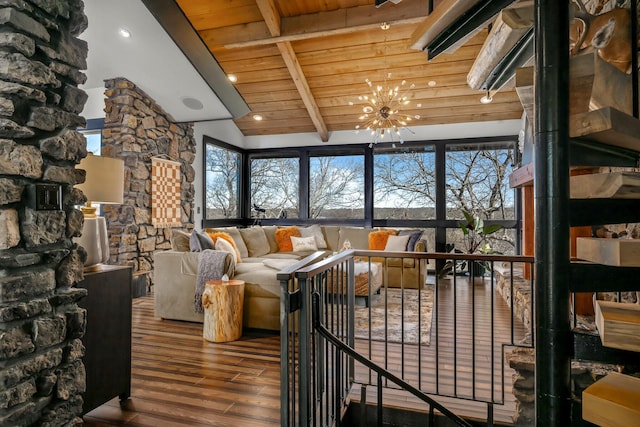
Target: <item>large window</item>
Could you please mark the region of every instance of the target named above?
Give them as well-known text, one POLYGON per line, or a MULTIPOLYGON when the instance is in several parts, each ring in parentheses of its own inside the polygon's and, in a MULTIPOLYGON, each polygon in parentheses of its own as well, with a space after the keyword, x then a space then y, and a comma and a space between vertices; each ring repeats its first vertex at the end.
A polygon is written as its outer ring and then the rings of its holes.
POLYGON ((240 209, 240 183, 241 157, 240 153, 213 143, 205 143, 205 219, 217 219, 240 218, 241 214, 240 209))
POLYGON ((514 190, 509 187, 509 179, 514 161, 514 153, 512 148, 493 148, 480 146, 456 145, 448 145, 446 155, 446 194, 447 218, 458 219, 462 218, 461 210, 463 209, 478 215, 484 219, 503 220, 515 218, 514 190))
POLYGON ((387 153, 374 153, 374 219, 434 219, 436 214, 435 210, 436 200, 436 184, 435 152, 433 146, 429 145, 420 150, 413 150, 405 152, 387 153))
MULTIPOLYGON (((446 147, 446 208, 447 219, 463 219, 462 209, 485 220, 516 220, 515 191, 509 187, 509 175, 513 172, 514 156, 514 149, 486 146, 452 145, 446 147)), ((484 249, 505 254, 515 254, 516 234, 514 229, 506 228, 489 236, 487 240, 489 246, 484 249)), ((447 242, 459 248, 465 247, 462 243, 463 235, 461 228, 455 228, 447 230, 447 242)))
POLYGON ((501 224, 505 229, 491 236, 491 246, 502 253, 514 253, 518 249, 519 221, 515 190, 509 188, 508 178, 518 160, 515 137, 491 138, 418 142, 408 142, 397 147, 387 144, 370 147, 366 145, 322 146, 243 151, 227 145, 206 143, 206 220, 232 219, 229 224, 248 225, 265 220, 267 224, 300 224, 318 222, 329 224, 372 227, 417 228, 427 231, 429 251, 445 251, 447 243, 459 245, 463 236, 458 226, 463 209, 479 216, 488 224, 501 224), (249 168, 245 173, 241 173, 241 166, 249 168))
POLYGON ((251 200, 253 217, 278 218, 282 217, 293 218, 299 217, 299 168, 300 160, 296 157, 288 158, 258 158, 252 159, 250 164, 251 176, 251 200))
POLYGON ((364 218, 364 156, 360 155, 345 156, 310 157, 309 176, 309 218, 313 219, 320 218, 338 218, 345 219, 364 218))

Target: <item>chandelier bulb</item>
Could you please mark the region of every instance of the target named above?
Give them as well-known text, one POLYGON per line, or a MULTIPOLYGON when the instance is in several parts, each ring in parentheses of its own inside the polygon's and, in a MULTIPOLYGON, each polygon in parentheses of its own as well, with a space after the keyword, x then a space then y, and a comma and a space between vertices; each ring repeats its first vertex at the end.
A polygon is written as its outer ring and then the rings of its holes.
MULTIPOLYGON (((357 98, 365 104, 362 108, 362 112, 358 119, 364 122, 360 125, 356 126, 356 132, 362 128, 369 130, 372 140, 370 147, 380 142, 385 140, 387 133, 389 136, 389 140, 395 148, 398 140, 402 144, 404 140, 401 135, 401 128, 406 128, 408 122, 414 118, 419 119, 420 115, 411 115, 399 112, 401 109, 411 104, 411 99, 413 95, 406 92, 407 81, 403 80, 397 85, 391 87, 386 79, 382 84, 374 84, 370 79, 364 79, 371 91, 371 95, 361 95, 357 98)), ((389 71, 387 78, 392 77, 389 71)), ((414 89, 415 85, 412 84, 409 86, 414 89)), ((349 105, 354 105, 350 101, 349 105)), ((421 109, 421 104, 417 106, 421 109)))

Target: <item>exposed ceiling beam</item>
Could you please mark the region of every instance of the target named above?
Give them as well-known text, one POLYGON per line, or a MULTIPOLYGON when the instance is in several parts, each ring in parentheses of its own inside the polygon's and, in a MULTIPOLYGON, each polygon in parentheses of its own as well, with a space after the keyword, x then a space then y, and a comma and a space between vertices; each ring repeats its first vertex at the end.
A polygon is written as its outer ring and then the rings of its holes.
POLYGON ((481 86, 481 90, 500 90, 509 80, 515 76, 516 69, 521 67, 534 56, 534 29, 532 26, 509 52, 497 63, 493 70, 481 86))
POLYGON ((442 32, 448 27, 463 13, 470 9, 478 0, 446 0, 439 3, 437 7, 417 26, 411 37, 410 43, 412 48, 417 50, 421 50, 431 42, 442 32))
POLYGON ((290 72, 296 87, 298 90, 312 121, 323 142, 327 142, 329 138, 328 130, 315 99, 312 94, 306 79, 290 42, 277 43, 277 45, 290 72))
POLYGON ((428 57, 430 60, 434 58, 462 40, 466 40, 469 36, 488 24, 502 9, 508 6, 516 0, 487 0, 482 2, 477 3, 464 13, 447 28, 438 35, 430 43, 423 47, 423 50, 427 52, 428 57))
POLYGON ((281 32, 281 20, 274 0, 256 0, 257 5, 261 13, 270 32, 274 36, 280 36, 281 32))
POLYGON ((281 32, 276 35, 271 32, 266 22, 259 22, 200 31, 200 35, 210 48, 218 46, 223 46, 228 49, 234 49, 314 38, 353 33, 378 28, 383 21, 388 23, 395 27, 402 25, 415 25, 423 21, 428 13, 428 0, 415 0, 400 3, 381 11, 370 5, 304 15, 293 17, 285 17, 279 20, 281 32))
MULTIPOLYGON (((277 43, 278 48, 303 102, 314 125, 323 142, 329 141, 328 130, 315 99, 312 94, 305 76, 303 72, 291 43, 286 41, 277 43)), ((268 28, 270 32, 273 36, 279 36, 281 31, 281 20, 276 6, 274 0, 256 0, 258 6, 268 28)))

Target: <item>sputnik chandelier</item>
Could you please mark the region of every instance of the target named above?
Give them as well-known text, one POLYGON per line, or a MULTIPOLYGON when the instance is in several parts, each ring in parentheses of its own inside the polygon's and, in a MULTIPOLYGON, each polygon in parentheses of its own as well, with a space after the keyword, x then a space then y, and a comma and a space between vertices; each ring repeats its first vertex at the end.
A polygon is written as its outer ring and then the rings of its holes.
MULTIPOLYGON (((393 87, 390 83, 391 73, 387 71, 383 84, 375 86, 370 79, 364 79, 371 91, 371 95, 362 95, 358 97, 358 101, 363 104, 362 113, 358 118, 362 122, 355 127, 357 133, 363 129, 370 132, 373 141, 368 145, 371 147, 379 142, 384 142, 387 137, 394 147, 396 142, 405 143, 400 130, 404 130, 414 133, 407 127, 413 119, 419 119, 421 115, 414 115, 400 112, 400 108, 406 108, 410 105, 412 96, 409 92, 416 86, 412 83, 407 87, 407 80, 402 80, 400 84, 393 87)), ((380 27, 384 30, 389 28, 388 23, 383 23, 380 27)), ((353 102, 348 103, 352 106, 356 104, 353 102)), ((419 109, 421 104, 416 104, 419 109)))

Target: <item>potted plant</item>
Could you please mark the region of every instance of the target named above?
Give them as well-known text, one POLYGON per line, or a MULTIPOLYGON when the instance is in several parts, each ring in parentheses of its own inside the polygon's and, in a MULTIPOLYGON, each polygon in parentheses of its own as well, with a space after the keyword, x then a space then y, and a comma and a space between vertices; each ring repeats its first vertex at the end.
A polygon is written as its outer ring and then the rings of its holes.
MULTIPOLYGON (((488 236, 498 231, 504 229, 502 225, 495 224, 489 225, 485 225, 483 219, 463 209, 464 221, 460 221, 458 224, 463 233, 463 250, 455 248, 452 250, 459 253, 473 254, 477 253, 486 254, 498 254, 501 253, 492 249, 488 240, 488 236)), ((485 271, 490 269, 489 263, 482 261, 476 261, 469 263, 465 260, 457 264, 452 260, 448 260, 443 267, 440 274, 442 276, 453 270, 454 266, 461 270, 467 269, 472 277, 478 277, 483 276, 485 271)))

